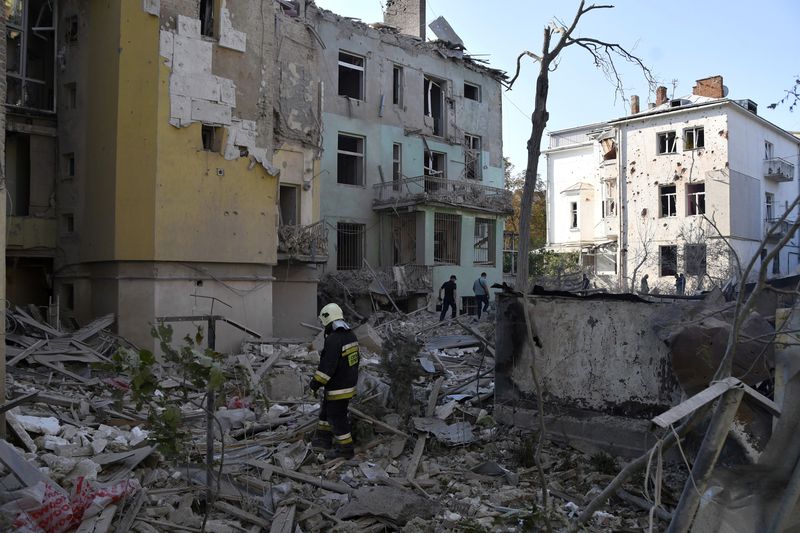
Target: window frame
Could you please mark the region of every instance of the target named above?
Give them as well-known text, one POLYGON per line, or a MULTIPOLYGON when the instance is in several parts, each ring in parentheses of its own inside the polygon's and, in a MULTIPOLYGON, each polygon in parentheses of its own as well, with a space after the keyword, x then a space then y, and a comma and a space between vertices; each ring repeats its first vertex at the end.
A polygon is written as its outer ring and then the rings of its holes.
POLYGON ((765 220, 770 221, 775 220, 775 212, 774 208, 775 204, 775 197, 774 193, 769 192, 765 192, 765 220))
POLYGON ((362 268, 365 251, 365 244, 366 224, 358 223, 343 222, 339 221, 336 226, 336 270, 359 270, 362 268), (341 235, 355 235, 353 242, 355 246, 352 252, 353 256, 348 259, 353 259, 358 255, 361 261, 344 261, 345 255, 341 253, 341 235))
POLYGON ((656 151, 657 155, 677 154, 677 134, 675 130, 657 132, 657 144, 656 151), (661 148, 663 143, 663 149, 661 148), (670 140, 671 142, 671 148, 670 145, 670 140))
POLYGON ((481 86, 464 80, 463 94, 464 92, 464 98, 477 102, 482 102, 482 90, 481 86), (470 87, 474 89, 476 98, 473 98, 467 95, 467 87, 470 87))
POLYGON ((337 184, 364 187, 366 184, 366 138, 362 136, 342 132, 338 132, 337 137, 337 184), (342 156, 361 158, 357 170, 360 169, 360 172, 357 172, 355 183, 341 181, 341 177, 339 172, 340 160, 342 156), (342 136, 357 140, 360 144, 361 152, 351 152, 347 150, 343 150, 339 148, 339 143, 342 136))
MULTIPOLYGON (((55 113, 57 109, 57 87, 58 79, 57 70, 58 66, 57 55, 58 45, 57 41, 58 21, 58 6, 53 3, 52 12, 52 26, 36 27, 36 34, 46 33, 50 35, 52 64, 49 82, 45 74, 45 79, 30 78, 28 61, 29 33, 34 30, 28 28, 30 21, 30 0, 19 0, 21 5, 20 20, 18 25, 11 16, 6 18, 6 42, 10 33, 17 32, 20 40, 19 49, 19 72, 12 72, 6 68, 6 96, 5 105, 13 108, 33 110, 46 113, 55 113), (36 107, 28 104, 29 100, 25 97, 28 93, 27 86, 32 84, 50 91, 48 107, 36 107), (12 103, 7 99, 13 94, 10 89, 11 85, 10 80, 16 80, 19 84, 21 103, 12 103)), ((7 67, 13 52, 11 48, 7 46, 6 58, 7 67)), ((3 16, 5 16, 6 6, 2 6, 3 16)))
POLYGON ((659 248, 659 274, 661 277, 674 276, 678 274, 677 261, 677 245, 661 245, 659 248), (673 266, 671 267, 673 268, 665 270, 665 260, 671 260, 672 265, 667 265, 667 267, 673 266), (671 258, 666 256, 665 252, 671 250, 671 258))
POLYGON ((338 68, 337 72, 338 78, 337 92, 338 96, 342 96, 360 101, 366 101, 366 87, 365 83, 366 73, 366 57, 362 55, 357 54, 341 49, 338 51, 338 68), (359 82, 359 96, 354 96, 342 93, 342 85, 341 78, 342 68, 346 68, 358 72, 359 82), (361 60, 361 65, 343 60, 343 55, 361 60))
POLYGON ((462 216, 457 214, 436 212, 434 214, 434 264, 439 265, 445 264, 456 265, 461 264, 461 244, 462 216), (451 229, 456 233, 451 240, 454 245, 451 250, 445 234, 451 229))
POLYGON ((401 189, 402 175, 402 143, 393 143, 392 152, 392 187, 394 191, 398 191, 401 189))
POLYGON ((402 66, 394 63, 392 74, 392 104, 399 107, 403 107, 404 77, 404 70, 402 66))
POLYGON ((464 165, 465 171, 463 176, 467 179, 482 181, 482 139, 480 136, 468 133, 464 133, 464 165), (470 166, 475 167, 470 177, 470 166), (474 153, 474 157, 469 156, 474 153))
POLYGON ((575 230, 579 229, 579 201, 570 201, 570 207, 569 211, 570 215, 570 227, 569 225, 570 230, 575 230))
POLYGON ((672 218, 677 217, 677 186, 673 184, 674 185, 659 185, 659 218, 672 218), (673 188, 673 192, 669 193, 665 193, 663 189, 673 188), (666 208, 666 215, 665 212, 665 205, 664 200, 667 199, 666 208), (670 210, 670 198, 672 204, 670 210))
POLYGON ((705 148, 704 135, 704 126, 695 126, 693 127, 685 128, 683 131, 683 151, 689 151, 703 149, 705 148), (699 137, 701 141, 700 145, 697 141, 699 137), (692 140, 691 147, 689 141, 690 137, 692 140))
POLYGON ((684 245, 684 270, 687 275, 704 276, 707 272, 707 245, 703 243, 688 243, 684 245), (698 252, 702 248, 702 253, 698 252))
POLYGON ((495 266, 496 262, 496 219, 476 217, 475 220, 473 248, 473 265, 495 266), (478 259, 479 252, 482 254, 485 249, 486 261, 478 259), (479 226, 487 228, 485 234, 479 232, 479 226))
POLYGON ((686 187, 687 207, 687 216, 697 216, 704 215, 706 211, 705 198, 706 196, 705 185, 704 181, 699 183, 688 183, 686 187), (691 190, 697 188, 702 186, 702 190, 691 190))

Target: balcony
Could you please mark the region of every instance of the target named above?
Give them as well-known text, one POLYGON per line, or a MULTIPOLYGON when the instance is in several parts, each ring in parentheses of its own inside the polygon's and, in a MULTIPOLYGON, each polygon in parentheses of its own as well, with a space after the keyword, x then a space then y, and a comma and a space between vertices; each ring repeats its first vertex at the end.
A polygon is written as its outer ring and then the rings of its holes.
POLYGON ((40 256, 52 256, 56 247, 57 225, 55 219, 24 216, 8 216, 6 220, 6 241, 7 252, 17 255, 40 256))
POLYGON ((457 180, 428 176, 420 176, 374 185, 376 196, 373 202, 373 209, 380 210, 419 204, 436 204, 484 211, 496 214, 509 214, 513 213, 511 192, 504 189, 487 186, 479 183, 466 180, 457 180))
POLYGON ((769 237, 768 241, 777 241, 784 237, 788 232, 792 222, 788 220, 779 221, 781 219, 765 219, 764 224, 764 235, 769 237), (777 223, 778 225, 773 232, 769 234, 770 231, 777 223))
POLYGON ((793 181, 795 169, 793 164, 781 158, 772 158, 764 160, 764 178, 779 182, 784 182, 793 181))
POLYGON ((292 260, 311 263, 326 263, 328 259, 327 242, 327 233, 324 225, 322 221, 309 225, 286 225, 278 228, 278 260, 292 260))

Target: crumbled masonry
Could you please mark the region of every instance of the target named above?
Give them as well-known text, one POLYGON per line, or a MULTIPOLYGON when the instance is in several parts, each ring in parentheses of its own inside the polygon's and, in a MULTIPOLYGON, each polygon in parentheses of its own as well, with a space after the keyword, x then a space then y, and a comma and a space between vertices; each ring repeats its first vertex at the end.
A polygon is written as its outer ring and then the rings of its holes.
MULTIPOLYGON (((130 376, 111 373, 98 367, 121 347, 133 348, 108 330, 114 317, 104 317, 79 330, 65 334, 22 310, 10 312, 13 328, 8 337, 9 401, 22 400, 8 410, 9 430, 7 441, 0 441, 0 475, 2 524, 20 523, 37 514, 30 509, 70 496, 81 486, 92 505, 70 507, 72 523, 83 531, 252 531, 454 531, 529 531, 544 527, 531 451, 535 436, 496 423, 492 416, 494 359, 477 338, 453 321, 438 324, 436 314, 422 310, 407 316, 382 312, 372 316, 370 335, 382 337, 383 343, 364 343, 359 395, 351 408, 357 455, 353 461, 327 461, 308 447, 319 404, 304 388, 319 356, 309 345, 274 342, 245 343, 239 353, 224 355, 225 383, 216 412, 214 472, 222 472, 211 502, 206 501, 204 392, 178 380, 176 369, 155 364, 156 394, 183 386, 189 393, 178 406, 190 443, 175 462, 168 461, 153 443, 154 429, 148 426, 147 413, 133 403, 130 376), (405 415, 388 408, 393 381, 375 350, 390 350, 402 339, 397 355, 412 356, 413 373, 405 415), (414 442, 424 437, 424 448, 417 454, 414 442)), ((551 498, 556 502, 550 516, 555 531, 568 527, 568 521, 612 476, 596 470, 593 455, 558 444, 547 444, 542 456, 549 473, 551 498)), ((617 499, 607 512, 598 513, 588 530, 641 529, 648 525, 647 511, 617 499)), ((662 502, 675 502, 684 481, 683 474, 667 467, 662 502)), ((494 315, 477 324, 462 316, 464 325, 494 343, 494 315)), ((625 487, 631 494, 641 494, 641 480, 625 487)))

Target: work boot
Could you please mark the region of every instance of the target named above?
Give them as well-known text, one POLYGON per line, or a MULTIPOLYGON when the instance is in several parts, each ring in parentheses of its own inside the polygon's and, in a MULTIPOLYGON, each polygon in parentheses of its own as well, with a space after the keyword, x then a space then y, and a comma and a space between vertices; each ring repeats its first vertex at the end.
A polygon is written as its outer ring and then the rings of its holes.
POLYGON ((333 446, 333 437, 332 432, 323 430, 315 430, 310 444, 312 449, 321 450, 330 450, 333 446))
POLYGON ((324 455, 326 460, 330 460, 340 458, 350 459, 354 457, 354 447, 352 443, 343 445, 336 444, 330 449, 326 451, 324 455))

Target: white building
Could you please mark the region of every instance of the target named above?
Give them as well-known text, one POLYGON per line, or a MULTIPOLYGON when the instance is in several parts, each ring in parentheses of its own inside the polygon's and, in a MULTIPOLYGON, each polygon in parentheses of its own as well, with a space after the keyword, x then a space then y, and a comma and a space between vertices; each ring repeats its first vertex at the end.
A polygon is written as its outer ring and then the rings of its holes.
MULTIPOLYGON (((788 223, 775 228, 764 246, 759 243, 800 192, 796 165, 800 154, 800 139, 759 116, 754 101, 727 99, 721 76, 698 80, 691 96, 668 100, 665 87, 658 87, 655 106, 640 112, 638 96, 631 97, 632 115, 610 121, 550 133, 550 148, 546 150, 548 194, 548 249, 561 252, 579 252, 582 266, 614 289, 640 289, 640 280, 646 273, 650 289, 673 293, 676 273, 685 273, 687 293, 722 282, 738 272, 737 258, 743 267, 754 254, 765 255, 785 233, 788 223)), ((797 237, 785 246, 770 267, 770 275, 795 274, 800 263, 797 237)), ((786 218, 796 220, 797 208, 786 218)))

